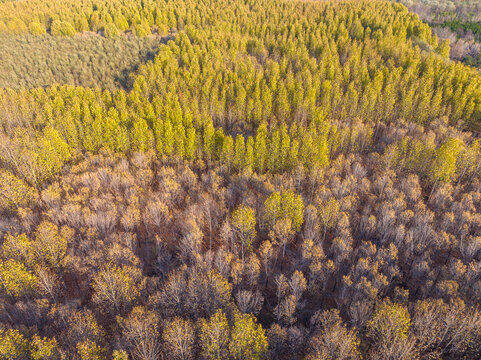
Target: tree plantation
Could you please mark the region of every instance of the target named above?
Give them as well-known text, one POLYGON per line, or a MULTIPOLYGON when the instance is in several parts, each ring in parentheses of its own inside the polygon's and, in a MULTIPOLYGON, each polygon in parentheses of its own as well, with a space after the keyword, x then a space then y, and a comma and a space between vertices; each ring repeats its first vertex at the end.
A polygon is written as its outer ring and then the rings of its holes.
POLYGON ((36 88, 50 86, 54 84, 66 84, 90 87, 99 87, 113 91, 118 88, 130 88, 132 84, 131 73, 138 68, 141 62, 152 60, 162 40, 160 37, 143 38, 133 37, 117 37, 112 39, 91 35, 83 37, 68 38, 62 37, 22 35, 18 36, 2 35, 0 42, 0 60, 2 66, 0 70, 0 87, 18 90, 25 88, 36 88))
POLYGON ((441 39, 418 16, 399 3, 376 0, 310 1, 288 0, 58 0, 0 1, 0 359, 68 360, 250 359, 404 359, 477 359, 481 357, 481 125, 481 74, 473 67, 450 60, 450 41, 441 39))

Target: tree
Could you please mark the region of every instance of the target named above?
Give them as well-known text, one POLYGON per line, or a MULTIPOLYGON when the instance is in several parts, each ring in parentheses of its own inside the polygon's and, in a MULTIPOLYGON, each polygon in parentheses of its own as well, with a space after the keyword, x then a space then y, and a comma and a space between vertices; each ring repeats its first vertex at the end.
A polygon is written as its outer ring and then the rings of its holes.
POLYGON ((261 258, 261 260, 264 266, 265 275, 267 284, 270 266, 270 265, 273 253, 272 248, 272 243, 267 240, 262 243, 260 248, 259 250, 259 254, 261 258))
POLYGON ((6 211, 16 211, 20 207, 25 207, 36 198, 37 194, 34 188, 31 187, 22 180, 5 170, 0 169, 0 209, 6 211))
POLYGON ((46 31, 45 27, 41 24, 35 21, 31 22, 30 21, 29 28, 28 26, 30 34, 35 35, 42 35, 46 33, 46 31))
POLYGON ((450 138, 435 151, 430 174, 430 179, 432 184, 432 190, 430 196, 430 198, 436 186, 439 181, 444 181, 448 182, 452 180, 455 174, 456 168, 456 162, 459 154, 463 148, 463 143, 461 140, 454 138, 450 138))
POLYGON ((238 291, 235 297, 237 306, 240 312, 245 314, 250 313, 256 315, 260 312, 263 302, 263 298, 259 292, 254 292, 247 290, 238 291))
POLYGON ((282 258, 284 258, 287 244, 293 236, 295 234, 292 228, 292 223, 290 219, 280 219, 276 221, 276 222, 273 228, 269 233, 269 236, 273 244, 277 245, 282 251, 282 258))
POLYGON ((72 238, 74 231, 66 226, 60 229, 55 225, 46 221, 40 223, 35 232, 35 239, 34 246, 36 258, 55 269, 59 269, 65 265, 65 259, 68 241, 72 238))
POLYGON ((77 344, 77 351, 79 355, 81 360, 106 360, 105 349, 104 349, 94 342, 90 340, 86 340, 77 344))
POLYGON ((74 36, 76 32, 74 27, 68 22, 58 20, 54 20, 52 23, 51 28, 51 34, 55 36, 74 36))
POLYGON ((277 322, 281 323, 288 326, 292 326, 296 323, 295 313, 297 305, 297 300, 295 296, 291 294, 284 297, 278 304, 274 309, 274 313, 277 318, 277 322))
POLYGON ((448 39, 443 39, 445 40, 441 41, 436 49, 436 52, 446 59, 449 59, 450 51, 450 40, 448 39))
POLYGON ((183 360, 192 359, 194 354, 193 350, 194 340, 194 330, 190 321, 175 316, 175 318, 167 322, 164 328, 162 336, 166 357, 167 356, 172 359, 178 359, 183 360))
POLYGON ((321 226, 323 230, 323 241, 324 241, 328 229, 334 226, 336 220, 339 215, 340 207, 340 203, 334 198, 332 197, 325 201, 318 199, 318 207, 317 205, 319 219, 321 226))
POLYGON ((195 160, 196 158, 197 144, 197 137, 195 128, 192 127, 187 129, 184 149, 185 147, 185 155, 188 160, 195 160))
POLYGON ((133 128, 131 131, 131 144, 134 150, 144 152, 152 148, 153 142, 153 135, 147 123, 144 119, 137 117, 133 124, 133 128))
POLYGON ((46 338, 42 338, 35 334, 32 339, 30 343, 31 350, 30 351, 32 360, 57 360, 61 359, 61 357, 56 339, 54 338, 50 339, 46 338))
POLYGON ((209 250, 212 250, 212 234, 214 229, 217 225, 219 221, 219 218, 222 212, 222 210, 219 205, 210 194, 202 194, 202 203, 201 208, 204 222, 207 224, 209 232, 209 250))
POLYGON ((265 123, 261 123, 257 130, 255 141, 254 149, 254 157, 255 155, 254 164, 258 172, 263 173, 265 169, 265 166, 268 154, 267 153, 267 127, 265 123))
POLYGON ((244 314, 234 313, 234 324, 232 328, 232 336, 228 346, 230 355, 234 360, 247 360, 264 359, 266 354, 268 345, 266 336, 264 330, 260 324, 258 324, 254 316, 250 314, 244 314))
POLYGON ((289 220, 293 231, 298 232, 303 224, 304 218, 304 206, 302 198, 298 195, 291 191, 286 191, 284 192, 274 192, 268 197, 264 203, 264 211, 268 229, 272 229, 279 219, 289 220))
POLYGON ((241 246, 241 255, 243 263, 244 261, 244 255, 246 251, 251 251, 252 244, 255 239, 256 235, 255 225, 256 225, 255 213, 253 209, 249 207, 241 205, 233 211, 231 218, 231 222, 237 236, 240 242, 241 246))
POLYGON ((75 351, 77 344, 85 343, 85 345, 99 343, 101 342, 104 335, 102 328, 98 324, 92 312, 88 310, 83 311, 76 311, 72 314, 69 314, 67 321, 67 333, 66 335, 67 341, 70 346, 70 351, 75 351))
POLYGON ((118 317, 117 320, 122 329, 122 333, 127 342, 131 354, 133 359, 146 360, 155 360, 159 358, 161 351, 161 347, 158 338, 158 333, 157 329, 158 323, 158 318, 156 314, 141 307, 134 307, 133 309, 127 318, 118 317))
POLYGON ((6 330, 0 329, 0 358, 4 359, 19 360, 26 360, 29 358, 28 353, 28 349, 29 345, 28 342, 21 333, 17 330, 10 329, 6 330))
POLYGON ((27 27, 24 22, 20 19, 16 17, 15 16, 12 20, 8 21, 7 26, 8 29, 11 34, 17 35, 26 34, 28 31, 27 27))
POLYGON ((9 259, 9 260, 0 263, 0 288, 5 294, 14 298, 19 297, 29 297, 35 293, 37 280, 34 274, 27 270, 24 265, 14 260, 9 259))
POLYGON ((228 346, 230 335, 230 330, 226 315, 222 311, 221 309, 218 309, 215 314, 211 316, 208 320, 203 319, 199 320, 199 340, 201 348, 201 354, 204 359, 215 360, 222 360, 228 358, 228 346))
MULTIPOLYGON (((373 345, 375 351, 386 356, 402 349, 410 354, 412 351, 412 345, 407 344, 408 337, 411 325, 411 318, 406 306, 388 302, 390 301, 384 301, 377 307, 367 325, 367 334, 373 345)), ((399 357, 405 359, 404 354, 398 353, 399 357)))
POLYGON ((299 301, 302 295, 307 288, 307 282, 302 272, 298 270, 297 270, 292 274, 291 278, 288 283, 292 294, 299 301))
POLYGON ((112 354, 112 360, 129 360, 128 354, 123 350, 114 350, 112 354))
POLYGON ((57 300, 57 293, 60 283, 58 276, 52 271, 47 267, 40 265, 35 267, 35 274, 37 281, 36 285, 40 294, 50 296, 55 303, 57 300))
POLYGON ((141 37, 145 37, 151 34, 151 29, 148 23, 144 21, 134 25, 134 27, 135 35, 141 37))
POLYGON ((35 260, 32 241, 28 238, 26 234, 15 235, 7 234, 4 239, 2 248, 3 256, 7 259, 12 259, 29 267, 34 264, 35 260))
POLYGON ((104 36, 108 38, 113 38, 119 35, 119 31, 114 23, 109 23, 105 26, 104 31, 104 36))
POLYGON ((143 284, 141 283, 142 275, 139 269, 127 266, 120 267, 114 264, 108 264, 101 269, 94 278, 92 285, 94 292, 92 301, 107 311, 115 314, 127 310, 133 302, 139 295, 143 284))
POLYGON ((355 360, 361 358, 359 348, 360 341, 354 329, 349 330, 343 323, 338 310, 330 310, 316 312, 311 320, 311 324, 315 325, 317 328, 314 335, 309 342, 309 353, 306 359, 326 359, 355 360))
POLYGON ((234 168, 238 171, 242 170, 244 168, 245 162, 245 146, 244 137, 240 134, 236 136, 235 142, 235 146, 233 164, 234 168))
POLYGON ((246 143, 245 152, 245 168, 247 168, 252 169, 254 165, 255 160, 254 145, 254 141, 252 137, 253 136, 249 136, 246 143))

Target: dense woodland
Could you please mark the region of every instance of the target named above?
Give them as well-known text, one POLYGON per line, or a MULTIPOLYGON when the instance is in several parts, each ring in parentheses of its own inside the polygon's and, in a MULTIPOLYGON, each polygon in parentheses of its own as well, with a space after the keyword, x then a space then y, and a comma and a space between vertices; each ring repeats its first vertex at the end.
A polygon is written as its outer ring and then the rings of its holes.
POLYGON ((440 1, 434 0, 396 0, 407 6, 409 10, 417 13, 421 19, 431 24, 435 33, 441 38, 450 40, 451 48, 450 55, 453 60, 462 61, 468 65, 481 68, 481 3, 477 0, 444 0, 440 1))
POLYGON ((39 57, 16 60, 1 78, 8 83, 0 92, 0 359, 150 360, 159 359, 393 359, 477 359, 481 357, 481 150, 481 75, 477 69, 450 60, 450 43, 439 39, 427 24, 401 4, 383 1, 183 0, 170 1, 26 0, 0 3, 0 48, 11 49, 34 48, 39 57), (40 69, 28 74, 29 82, 19 69, 40 69))
POLYGON ((23 35, 17 36, 3 35, 0 40, 0 88, 9 88, 17 90, 24 88, 34 88, 50 86, 54 84, 68 84, 95 88, 99 87, 113 91, 118 87, 129 88, 132 84, 131 75, 141 63, 153 59, 161 42, 166 40, 159 37, 124 37, 106 38, 101 36, 69 37, 62 37, 23 35))

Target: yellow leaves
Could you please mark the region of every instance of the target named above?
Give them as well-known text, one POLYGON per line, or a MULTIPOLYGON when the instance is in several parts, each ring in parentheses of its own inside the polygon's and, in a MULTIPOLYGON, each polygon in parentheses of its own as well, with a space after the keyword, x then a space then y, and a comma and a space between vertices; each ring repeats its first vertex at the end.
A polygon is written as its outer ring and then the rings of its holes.
POLYGON ((37 194, 35 190, 20 179, 4 169, 0 169, 0 209, 10 210, 13 211, 21 207, 26 206, 37 198, 37 194))
POLYGON ((34 260, 34 256, 33 252, 32 243, 28 238, 26 234, 15 235, 7 234, 5 237, 4 242, 2 248, 3 256, 8 259, 9 258, 26 265, 31 265, 34 260))
POLYGON ((31 357, 33 360, 37 360, 54 359, 58 357, 58 347, 57 342, 55 338, 50 339, 46 338, 42 338, 37 335, 34 335, 31 341, 31 357))
POLYGON ((209 320, 201 319, 199 322, 200 331, 199 332, 200 343, 202 350, 202 355, 205 359, 214 360, 224 360, 227 356, 227 347, 229 340, 230 327, 229 326, 226 315, 219 308, 215 314, 211 316, 209 320))
POLYGON ((27 33, 28 29, 24 22, 20 19, 16 17, 14 17, 14 18, 7 22, 7 27, 10 34, 18 35, 27 33))
POLYGON ((277 192, 272 193, 266 200, 264 204, 265 217, 269 228, 273 228, 278 219, 288 219, 291 223, 292 230, 296 232, 299 231, 304 221, 304 204, 301 196, 291 191, 286 191, 281 193, 277 192))
POLYGON ((2 248, 4 257, 9 258, 22 263, 30 268, 35 264, 43 263, 54 268, 58 268, 64 265, 64 260, 66 253, 68 240, 72 237, 74 233, 72 229, 65 227, 59 228, 55 225, 44 220, 37 228, 35 232, 35 241, 29 240, 26 234, 14 235, 7 234, 2 248))
POLYGON ((430 177, 432 182, 435 183, 438 181, 451 181, 454 177, 456 169, 456 163, 458 156, 464 147, 464 143, 460 140, 456 138, 449 138, 446 142, 441 145, 434 153, 434 159, 432 164, 431 175, 430 177))
POLYGON ((37 148, 36 151, 38 155, 37 165, 39 168, 41 178, 38 180, 41 182, 59 172, 63 166, 71 157, 71 150, 69 146, 57 130, 50 126, 47 126, 42 133, 36 140, 36 144, 37 148))
POLYGON ((230 300, 231 296, 232 287, 228 280, 218 273, 212 270, 208 272, 207 276, 209 285, 213 291, 219 303, 223 304, 227 304, 230 300))
POLYGON ((76 32, 74 27, 73 27, 71 23, 65 21, 55 20, 52 22, 51 29, 51 34, 55 36, 71 36, 75 35, 76 32))
POLYGON ((189 320, 185 320, 179 317, 175 317, 166 324, 162 336, 164 342, 164 346, 168 349, 169 358, 182 360, 191 359, 193 354, 193 348, 195 339, 193 326, 189 320))
POLYGON ((36 286, 36 276, 26 269, 25 265, 14 260, 10 259, 0 263, 0 289, 8 295, 14 297, 27 297, 35 293, 36 286))
POLYGON ((123 350, 114 350, 112 354, 112 360, 129 360, 128 353, 123 350))
POLYGON ((267 351, 268 344, 265 332, 261 325, 257 323, 256 319, 253 315, 236 313, 234 315, 234 324, 232 329, 231 340, 229 344, 229 350, 233 358, 237 360, 248 359, 253 360, 264 359, 267 351))
POLYGON ((0 359, 19 360, 27 358, 28 346, 28 342, 18 330, 9 329, 5 331, 0 330, 0 359))
POLYGON ((267 338, 264 330, 261 325, 257 323, 257 319, 252 314, 243 314, 236 311, 234 314, 234 320, 231 327, 223 310, 219 309, 208 319, 203 319, 199 320, 199 335, 202 355, 205 359, 218 360, 229 358, 239 360, 250 359, 248 360, 264 359, 267 351, 267 338))
POLYGON ((63 267, 66 254, 68 242, 73 236, 74 232, 71 228, 65 227, 59 228, 53 224, 45 221, 40 223, 35 232, 35 241, 34 246, 36 255, 47 264, 54 268, 63 267))
POLYGON ((28 26, 30 34, 37 35, 42 35, 46 33, 46 30, 44 26, 39 23, 35 21, 31 22, 30 22, 29 26, 28 26))
POLYGON ((233 211, 231 218, 231 222, 233 227, 238 235, 241 243, 242 251, 242 257, 244 260, 244 251, 246 250, 250 251, 252 243, 256 236, 256 232, 255 228, 256 222, 254 209, 250 208, 251 207, 241 205, 233 211))
POLYGON ((94 342, 88 339, 84 341, 77 344, 77 351, 79 355, 81 360, 106 360, 105 350, 94 342))
POLYGON ((386 344, 388 344, 399 338, 406 339, 408 336, 411 324, 411 320, 410 315, 406 306, 385 301, 378 306, 371 319, 367 324, 368 332, 369 337, 374 341, 386 344))

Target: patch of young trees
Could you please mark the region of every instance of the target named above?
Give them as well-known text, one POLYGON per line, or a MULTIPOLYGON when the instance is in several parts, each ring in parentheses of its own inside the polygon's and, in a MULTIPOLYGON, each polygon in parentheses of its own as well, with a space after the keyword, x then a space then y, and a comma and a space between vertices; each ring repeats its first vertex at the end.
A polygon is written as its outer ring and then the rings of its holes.
POLYGON ((2 65, 0 72, 0 88, 10 88, 15 90, 37 88, 50 86, 55 84, 80 86, 93 88, 97 87, 114 91, 118 88, 129 88, 133 85, 129 75, 143 62, 153 59, 161 42, 160 38, 117 37, 112 39, 96 36, 91 36, 72 38, 45 36, 11 36, 1 35, 0 40, 0 61, 2 65))

